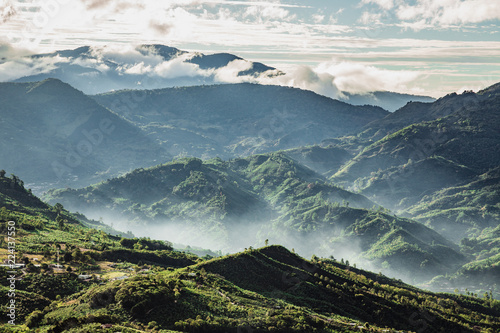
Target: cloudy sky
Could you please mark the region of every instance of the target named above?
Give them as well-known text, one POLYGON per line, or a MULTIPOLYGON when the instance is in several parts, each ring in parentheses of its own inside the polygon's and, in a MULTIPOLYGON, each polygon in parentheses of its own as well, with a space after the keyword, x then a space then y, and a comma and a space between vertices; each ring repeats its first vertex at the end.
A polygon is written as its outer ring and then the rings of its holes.
POLYGON ((318 77, 325 75, 334 79, 333 83, 339 90, 356 92, 382 90, 423 94, 439 97, 447 93, 467 89, 477 90, 500 81, 500 0, 287 0, 263 1, 217 0, 0 0, 0 57, 5 61, 19 55, 74 48, 85 45, 97 46, 110 45, 135 45, 145 43, 157 43, 176 47, 184 50, 208 53, 229 52, 250 60, 262 62, 286 71, 312 73, 318 77))

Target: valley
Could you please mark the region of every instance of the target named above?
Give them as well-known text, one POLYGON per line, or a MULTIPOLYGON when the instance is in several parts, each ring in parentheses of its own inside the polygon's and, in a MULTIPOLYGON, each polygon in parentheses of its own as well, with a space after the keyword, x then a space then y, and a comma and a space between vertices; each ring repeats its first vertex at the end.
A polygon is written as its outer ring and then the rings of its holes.
MULTIPOLYGON (((82 92, 70 84, 43 74, 38 82, 25 82, 33 78, 0 83, 0 218, 3 234, 15 226, 17 264, 14 278, 19 297, 17 312, 20 326, 0 325, 1 332, 113 332, 117 327, 124 332, 358 332, 494 332, 500 329, 500 288, 500 83, 476 92, 453 93, 437 99, 409 102, 392 112, 375 105, 356 106, 303 89, 254 83, 204 84, 135 90, 124 80, 123 90, 82 92)), ((201 54, 183 60, 204 70, 219 69, 243 58, 221 53, 210 56, 201 54)), ((186 54, 178 49, 152 45, 135 49, 145 56, 161 56, 166 62, 186 54)), ((5 299, 9 292, 9 237, 1 239, 2 281, 0 291, 5 299)), ((240 76, 285 75, 274 68, 256 62, 240 76)), ((82 48, 38 57, 92 57, 92 49, 82 48)), ((58 74, 82 70, 74 64, 58 74)), ((3 304, 0 310, 6 319, 9 309, 3 304)))

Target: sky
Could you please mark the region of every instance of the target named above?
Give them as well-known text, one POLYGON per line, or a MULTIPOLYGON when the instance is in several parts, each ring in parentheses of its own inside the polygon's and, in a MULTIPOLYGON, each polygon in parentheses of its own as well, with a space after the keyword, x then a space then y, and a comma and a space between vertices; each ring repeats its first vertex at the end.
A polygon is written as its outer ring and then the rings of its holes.
MULTIPOLYGON (((289 73, 304 73, 321 84, 321 77, 327 77, 331 84, 341 91, 360 92, 383 90, 440 97, 448 93, 482 89, 500 81, 500 0, 288 0, 262 1, 222 0, 0 0, 0 60, 4 63, 20 55, 75 48, 83 45, 97 46, 112 45, 126 49, 130 45, 158 43, 189 51, 197 51, 205 53, 229 52, 249 60, 261 62, 289 73)), ((0 66, 0 72, 9 70, 0 66)))

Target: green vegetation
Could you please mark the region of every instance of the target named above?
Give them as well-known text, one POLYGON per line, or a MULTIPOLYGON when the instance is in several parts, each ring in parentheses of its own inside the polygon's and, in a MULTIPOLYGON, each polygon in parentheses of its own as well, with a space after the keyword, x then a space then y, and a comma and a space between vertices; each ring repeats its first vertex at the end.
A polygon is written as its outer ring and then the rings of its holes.
POLYGON ((143 332, 165 332, 169 330, 177 332, 237 332, 243 330, 259 332, 357 332, 361 328, 376 332, 400 330, 417 331, 423 328, 426 332, 455 331, 472 332, 478 329, 482 332, 495 332, 499 327, 500 303, 494 300, 460 295, 429 293, 379 275, 366 272, 339 263, 333 260, 316 258, 311 261, 307 261, 279 246, 271 246, 211 260, 172 271, 159 269, 138 274, 130 278, 99 284, 92 284, 83 290, 67 296, 58 298, 26 318, 25 324, 34 332, 75 332, 76 327, 81 332, 106 332, 103 325, 129 332, 136 330, 143 332))
POLYGON ((69 181, 75 184, 86 184, 142 166, 153 165, 155 159, 166 160, 170 159, 163 149, 147 137, 141 130, 100 105, 92 99, 67 84, 55 79, 48 79, 44 81, 32 83, 0 83, 0 113, 2 117, 0 124, 0 155, 2 159, 1 168, 14 172, 26 182, 34 183, 44 188, 57 183, 66 185, 69 181))
POLYGON ((378 107, 370 106, 354 106, 316 94, 310 91, 278 86, 265 86, 244 83, 160 89, 143 92, 128 90, 102 94, 92 97, 99 103, 143 129, 174 156, 182 155, 195 156, 206 158, 220 157, 225 159, 297 147, 320 142, 325 139, 350 134, 371 122, 385 117, 388 112, 378 107), (135 103, 127 103, 130 99, 135 103))
POLYGON ((283 153, 271 153, 232 160, 227 162, 217 159, 202 162, 195 158, 186 158, 148 169, 140 169, 123 176, 79 190, 67 189, 49 191, 45 198, 51 203, 60 202, 71 209, 90 213, 94 210, 103 211, 112 211, 132 221, 154 227, 160 225, 166 230, 175 230, 168 233, 174 242, 189 243, 195 239, 204 246, 223 248, 231 251, 242 250, 244 246, 263 244, 265 239, 288 246, 308 255, 315 253, 327 256, 331 254, 369 263, 378 269, 385 270, 384 262, 406 273, 386 271, 412 281, 422 281, 441 274, 453 273, 465 260, 458 247, 428 228, 418 223, 391 215, 381 207, 370 210, 366 208, 376 206, 364 197, 329 184, 322 176, 299 164, 283 153), (217 243, 207 242, 216 237, 217 243), (402 233, 405 237, 392 237, 402 233))
MULTIPOLYGON (((433 103, 411 103, 391 115, 375 107, 354 107, 296 89, 245 84, 146 91, 133 108, 116 108, 115 102, 134 97, 135 91, 120 91, 94 97, 117 113, 112 112, 57 79, 37 83, 1 85, 0 103, 4 121, 0 123, 0 155, 13 157, 5 165, 36 183, 38 191, 49 183, 73 177, 88 187, 55 189, 44 194, 46 203, 37 198, 18 176, 0 170, 0 232, 6 236, 15 225, 15 251, 18 267, 0 267, 0 296, 6 300, 15 280, 17 326, 0 325, 0 332, 271 332, 496 332, 500 330, 500 281, 500 84, 478 93, 451 94, 433 103), (84 154, 62 178, 55 173, 53 162, 66 158, 69 149, 84 154), (150 167, 167 159, 167 149, 173 155, 196 154, 210 159, 184 157, 150 167), (385 276, 381 272, 429 289, 448 293, 426 292, 385 276), (94 128, 103 131, 112 127, 114 136, 97 135, 94 128), (174 250, 174 244, 200 245, 203 249, 183 245, 183 252, 174 250), (112 178, 117 172, 130 170, 140 165, 144 167, 112 178), (43 172, 29 167, 35 160, 43 172), (101 119, 114 119, 103 127, 101 119), (358 267, 380 272, 373 274, 358 267), (118 232, 113 225, 129 232, 118 232), (133 233, 151 237, 134 237, 133 233)), ((14 251, 8 237, 0 238, 0 260, 8 260, 14 251)), ((7 320, 8 304, 0 304, 3 323, 7 320)))
MULTIPOLYGON (((59 202, 53 206, 45 204, 24 187, 23 182, 16 176, 6 177, 4 172, 0 172, 0 231, 3 235, 0 241, 0 260, 8 265, 0 267, 0 292, 2 299, 8 301, 12 275, 12 255, 16 255, 14 262, 24 266, 15 269, 16 323, 20 324, 26 321, 28 326, 34 325, 45 310, 56 301, 79 293, 107 279, 114 271, 120 276, 127 277, 138 274, 146 269, 172 269, 191 265, 202 259, 172 250, 172 243, 144 238, 130 238, 131 234, 120 233, 101 223, 87 219, 81 214, 70 214, 59 202)), ((6 302, 0 306, 3 322, 8 311, 6 302)))

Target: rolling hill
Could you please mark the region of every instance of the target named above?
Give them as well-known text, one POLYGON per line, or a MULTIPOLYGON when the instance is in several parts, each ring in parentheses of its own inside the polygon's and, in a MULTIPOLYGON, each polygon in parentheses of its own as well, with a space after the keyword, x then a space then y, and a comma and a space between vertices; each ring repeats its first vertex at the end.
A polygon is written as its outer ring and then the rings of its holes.
POLYGON ((393 330, 436 332, 473 332, 479 330, 498 330, 498 301, 484 300, 470 296, 429 293, 376 274, 358 270, 331 260, 318 260, 308 261, 279 246, 270 246, 204 262, 171 272, 163 270, 140 274, 124 280, 92 285, 82 292, 66 297, 52 306, 39 311, 26 321, 33 328, 47 328, 53 332, 69 332, 78 329, 82 332, 106 332, 104 328, 126 332, 145 330, 156 332, 167 329, 176 332, 355 332, 366 330, 373 332, 385 332, 393 330))
POLYGON ((0 152, 2 167, 18 175, 28 183, 35 183, 39 186, 44 183, 64 185, 69 183, 84 184, 139 167, 159 161, 165 161, 170 159, 166 153, 139 129, 107 109, 101 106, 81 92, 58 80, 49 79, 44 81, 33 83, 0 83, 0 152))
POLYGON ((197 151, 197 156, 230 158, 243 155, 273 151, 315 143, 319 143, 323 140, 356 132, 368 123, 386 116, 388 112, 378 107, 366 106, 354 106, 303 90, 276 86, 266 86, 251 84, 234 84, 228 85, 202 86, 164 89, 148 91, 120 91, 93 96, 95 100, 136 125, 140 126, 160 143, 174 152, 183 151, 190 156, 197 151), (190 141, 182 145, 175 140, 181 129, 183 137, 189 137, 190 141))
POLYGON ((431 97, 396 93, 394 92, 380 91, 370 92, 371 93, 361 94, 343 93, 343 96, 340 96, 340 100, 353 105, 374 105, 379 106, 391 112, 395 112, 410 102, 432 103, 436 100, 431 97))
POLYGON ((430 197, 432 193, 451 187, 461 186, 472 181, 477 177, 500 165, 500 138, 498 130, 500 123, 499 105, 500 101, 496 96, 466 107, 461 108, 447 116, 433 121, 414 124, 404 128, 373 143, 344 165, 332 178, 338 182, 349 182, 372 199, 377 197, 380 203, 392 209, 406 209, 420 201, 424 196, 430 197))
POLYGON ((362 262, 366 266, 414 281, 423 281, 437 275, 455 271, 465 260, 458 247, 430 229, 419 223, 390 215, 381 208, 376 211, 368 210, 375 205, 362 196, 328 184, 322 176, 302 166, 282 153, 273 153, 226 161, 216 159, 203 162, 198 159, 183 159, 148 169, 140 169, 121 177, 113 179, 82 189, 69 189, 51 190, 43 197, 51 203, 60 202, 70 209, 80 211, 94 218, 102 216, 104 220, 143 236, 153 235, 181 243, 188 243, 208 248, 236 251, 263 242, 266 238, 273 242, 278 242, 308 255, 315 253, 326 256, 334 254, 362 262))
POLYGON ((472 108, 477 107, 480 103, 500 96, 500 83, 491 86, 476 93, 467 90, 463 94, 451 93, 433 102, 431 101, 424 102, 418 101, 410 102, 400 109, 384 118, 373 122, 365 126, 362 136, 374 139, 380 139, 387 135, 395 132, 413 124, 436 120, 440 118, 445 117, 463 108, 472 108))
MULTIPOLYGON (((49 206, 30 193, 18 177, 6 177, 2 172, 0 179, 0 229, 4 231, 13 223, 16 227, 16 254, 26 266, 16 268, 16 325, 7 324, 9 309, 5 306, 0 307, 0 329, 4 332, 34 331, 57 332, 163 332, 242 332, 351 332, 425 331, 494 332, 500 328, 500 302, 492 298, 494 294, 485 290, 479 296, 466 290, 461 294, 432 293, 376 273, 358 269, 356 265, 342 259, 312 257, 309 261, 281 246, 275 245, 254 249, 250 247, 243 252, 217 258, 199 258, 189 254, 172 251, 171 243, 147 238, 132 238, 128 235, 114 236, 105 233, 102 224, 72 214, 59 205, 49 206)), ((0 267, 0 296, 9 298, 11 268, 0 267)), ((455 275, 463 278, 485 270, 478 263, 466 266, 455 275)), ((248 169, 246 162, 258 163, 261 156, 252 161, 237 161, 240 168, 248 169)), ((8 252, 0 251, 0 259, 6 258, 8 252)), ((480 244, 480 240, 471 240, 469 245, 480 244)), ((415 228, 419 228, 418 224, 407 222, 415 228)), ((375 228, 373 224, 359 227, 375 228)), ((259 163, 266 166, 268 159, 259 163)), ((405 232, 396 230, 400 236, 405 232)), ((379 212, 378 221, 383 221, 379 212)))

